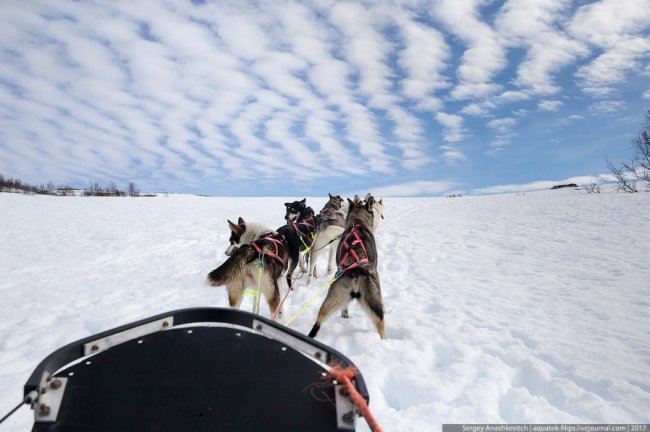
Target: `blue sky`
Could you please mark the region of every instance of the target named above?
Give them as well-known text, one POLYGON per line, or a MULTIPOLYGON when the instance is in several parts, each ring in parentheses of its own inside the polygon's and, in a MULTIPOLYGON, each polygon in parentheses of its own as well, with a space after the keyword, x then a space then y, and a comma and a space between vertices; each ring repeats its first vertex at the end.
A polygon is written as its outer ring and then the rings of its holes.
POLYGON ((345 195, 370 191, 378 195, 403 196, 494 193, 544 188, 564 180, 580 183, 608 180, 604 157, 618 162, 630 157, 630 137, 640 128, 644 109, 650 104, 650 0, 567 1, 553 0, 312 1, 90 1, 8 0, 0 3, 0 173, 32 183, 52 182, 82 187, 91 182, 136 182, 142 190, 237 196, 319 196, 330 192, 345 195))

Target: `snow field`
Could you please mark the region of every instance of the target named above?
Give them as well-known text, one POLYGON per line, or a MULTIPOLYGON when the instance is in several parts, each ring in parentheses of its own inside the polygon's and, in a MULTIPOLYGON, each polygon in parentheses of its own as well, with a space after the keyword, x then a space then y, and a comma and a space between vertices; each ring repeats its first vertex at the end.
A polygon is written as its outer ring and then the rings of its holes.
MULTIPOLYGON (((650 282, 650 265, 647 258, 650 241, 650 194, 586 194, 568 189, 515 195, 480 197, 409 199, 385 199, 385 217, 377 231, 379 269, 386 312, 386 340, 380 341, 368 316, 354 303, 347 320, 335 315, 323 324, 318 339, 343 353, 358 365, 369 388, 373 413, 386 431, 438 430, 442 423, 492 422, 543 423, 569 422, 650 423, 650 282)), ((226 221, 239 217, 275 228, 283 224, 285 198, 211 198, 179 195, 151 198, 65 198, 0 194, 0 259, 4 271, 0 281, 0 387, 0 411, 6 411, 20 400, 22 385, 38 362, 52 351, 71 341, 164 311, 197 306, 227 306, 226 289, 205 286, 204 275, 224 261, 229 233, 226 221)), ((305 275, 284 305, 284 321, 292 317, 332 276, 323 274, 327 263, 327 251, 319 256, 320 277, 307 286, 305 275)), ((290 327, 305 333, 311 329, 323 297, 294 321, 290 327)), ((2 426, 2 430, 29 430, 32 412, 24 408, 2 426)), ((317 211, 325 204, 325 198, 308 198, 308 204, 317 211)), ((241 308, 251 310, 252 300, 247 298, 241 308)), ((356 430, 369 430, 361 419, 356 430)), ((262 300, 262 315, 271 315, 262 300)))

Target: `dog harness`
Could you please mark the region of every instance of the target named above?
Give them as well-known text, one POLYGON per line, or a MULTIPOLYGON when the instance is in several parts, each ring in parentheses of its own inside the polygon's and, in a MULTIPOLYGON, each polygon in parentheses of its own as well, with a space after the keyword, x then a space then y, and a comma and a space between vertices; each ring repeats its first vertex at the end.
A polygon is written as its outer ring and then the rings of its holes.
POLYGON ((330 220, 336 219, 336 214, 338 210, 338 208, 332 204, 328 204, 320 211, 319 215, 320 219, 325 221, 330 220))
POLYGON ((362 224, 354 224, 350 230, 340 243, 339 251, 343 256, 337 256, 337 263, 338 271, 341 273, 360 266, 369 263, 367 250, 359 232, 360 228, 362 230, 366 229, 362 224), (346 267, 345 264, 351 257, 352 263, 346 267))
POLYGON ((303 243, 306 247, 310 247, 313 242, 313 238, 309 235, 316 231, 315 217, 311 214, 310 216, 298 222, 291 221, 291 224, 297 233, 303 243), (306 237, 307 241, 304 241, 306 237))
MULTIPOLYGON (((284 242, 275 237, 275 233, 267 233, 250 243, 249 243, 252 248, 261 255, 265 255, 276 260, 284 266, 286 265, 286 256, 284 258, 280 256, 280 247, 284 247, 284 242), (274 252, 268 250, 263 247, 269 245, 269 244, 273 245, 275 250, 274 252)), ((285 250, 282 248, 282 255, 286 255, 285 250)))

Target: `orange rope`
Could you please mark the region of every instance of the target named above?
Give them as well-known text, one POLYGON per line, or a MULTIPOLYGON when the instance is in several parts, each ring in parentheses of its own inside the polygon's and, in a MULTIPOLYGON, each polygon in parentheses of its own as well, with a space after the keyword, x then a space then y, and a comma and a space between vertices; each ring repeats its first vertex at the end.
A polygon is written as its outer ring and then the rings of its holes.
POLYGON ((382 432, 381 428, 376 420, 373 416, 365 400, 358 392, 352 382, 352 380, 356 375, 357 370, 353 367, 349 367, 343 370, 340 366, 334 365, 329 373, 332 378, 345 385, 346 388, 353 403, 362 416, 363 416, 373 432, 382 432))

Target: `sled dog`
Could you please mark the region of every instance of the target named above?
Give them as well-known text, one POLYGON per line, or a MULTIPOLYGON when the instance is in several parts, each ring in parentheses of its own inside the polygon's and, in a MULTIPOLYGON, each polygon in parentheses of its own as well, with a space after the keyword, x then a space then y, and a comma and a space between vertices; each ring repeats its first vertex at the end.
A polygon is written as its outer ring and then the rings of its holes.
POLYGON ((312 246, 310 255, 308 281, 311 282, 312 278, 317 278, 317 259, 321 251, 329 245, 329 256, 327 270, 327 274, 331 273, 333 268, 333 264, 340 238, 345 228, 345 218, 347 215, 347 203, 338 195, 334 196, 328 193, 329 199, 321 211, 316 217, 317 225, 317 235, 312 246))
POLYGON ((295 201, 290 203, 285 203, 286 211, 285 218, 287 224, 277 229, 277 232, 281 234, 284 238, 289 257, 286 279, 289 287, 292 287, 292 276, 295 269, 299 263, 302 271, 307 271, 305 261, 309 259, 308 253, 304 256, 300 253, 313 244, 313 236, 316 230, 316 223, 313 208, 306 206, 306 198, 299 201, 295 201))
POLYGON ((342 316, 347 317, 347 306, 352 299, 357 299, 362 305, 372 320, 380 337, 384 339, 384 310, 377 267, 377 253, 374 233, 383 215, 383 200, 376 201, 369 193, 363 201, 356 195, 354 201, 348 199, 349 209, 346 221, 346 226, 337 249, 337 277, 331 285, 324 301, 320 308, 316 321, 309 334, 310 337, 315 337, 324 321, 330 317, 336 310, 343 309, 342 316))
POLYGON ((279 280, 287 262, 287 250, 284 244, 282 236, 261 224, 247 223, 240 217, 237 224, 228 220, 228 224, 231 231, 230 244, 225 252, 228 257, 226 261, 207 275, 207 284, 213 286, 226 285, 230 307, 239 308, 244 296, 246 286, 256 290, 259 276, 258 267, 262 263, 263 270, 260 283, 260 290, 266 299, 272 315, 276 311, 280 300, 279 280))

